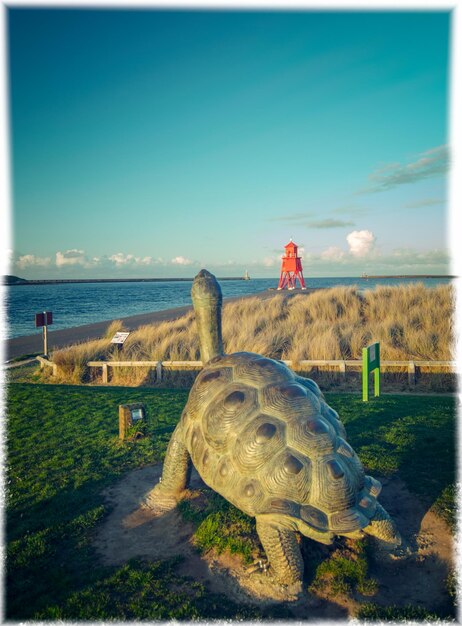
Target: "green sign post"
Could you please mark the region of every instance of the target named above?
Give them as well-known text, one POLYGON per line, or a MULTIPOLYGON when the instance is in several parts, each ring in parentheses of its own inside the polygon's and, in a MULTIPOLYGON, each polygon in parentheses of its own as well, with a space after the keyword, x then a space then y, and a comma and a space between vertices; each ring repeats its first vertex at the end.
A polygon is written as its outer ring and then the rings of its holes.
POLYGON ((374 396, 380 396, 380 345, 378 342, 362 349, 362 358, 363 364, 362 371, 363 393, 363 401, 369 401, 369 374, 374 371, 374 396))

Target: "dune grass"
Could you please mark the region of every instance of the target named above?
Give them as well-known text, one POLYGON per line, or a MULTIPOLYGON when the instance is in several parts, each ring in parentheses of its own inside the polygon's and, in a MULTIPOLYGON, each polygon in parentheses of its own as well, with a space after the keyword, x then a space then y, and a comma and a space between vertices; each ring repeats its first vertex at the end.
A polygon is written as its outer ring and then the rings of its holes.
MULTIPOLYGON (((452 286, 425 287, 421 282, 406 286, 380 287, 363 293, 352 287, 337 287, 289 297, 279 294, 265 301, 255 297, 228 303, 223 308, 223 339, 225 352, 247 351, 256 352, 271 358, 292 360, 341 359, 360 359, 362 347, 379 340, 381 347, 381 355, 383 360, 451 360, 453 345, 454 292, 452 286)), ((131 333, 120 352, 110 344, 110 338, 115 331, 122 329, 122 322, 114 321, 104 338, 54 351, 53 360, 59 367, 59 377, 64 382, 76 383, 90 380, 90 374, 84 363, 90 360, 200 360, 198 336, 194 314, 190 312, 176 320, 141 327, 131 333)), ((149 382, 150 370, 142 368, 113 368, 112 383, 134 385, 149 382)))

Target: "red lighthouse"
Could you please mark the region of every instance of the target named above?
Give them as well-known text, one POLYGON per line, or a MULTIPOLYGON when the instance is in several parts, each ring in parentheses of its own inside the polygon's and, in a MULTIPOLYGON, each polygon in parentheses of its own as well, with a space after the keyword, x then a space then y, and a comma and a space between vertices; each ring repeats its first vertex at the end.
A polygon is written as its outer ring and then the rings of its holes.
POLYGON ((296 280, 298 280, 302 289, 306 289, 303 274, 301 259, 298 255, 298 246, 291 240, 285 247, 285 254, 282 258, 282 264, 280 278, 278 286, 278 291, 287 287, 290 291, 291 290, 296 288, 296 280))

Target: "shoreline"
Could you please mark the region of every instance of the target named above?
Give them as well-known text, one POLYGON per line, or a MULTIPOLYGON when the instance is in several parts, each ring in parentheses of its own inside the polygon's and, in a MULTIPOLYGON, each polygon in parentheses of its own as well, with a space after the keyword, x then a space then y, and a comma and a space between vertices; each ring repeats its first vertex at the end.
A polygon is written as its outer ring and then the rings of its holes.
MULTIPOLYGON (((98 339, 102 337, 114 319, 110 319, 85 325, 56 330, 48 330, 48 345, 50 350, 61 348, 74 343, 79 343, 89 340, 98 339)), ((145 313, 119 318, 127 329, 132 331, 144 325, 159 323, 165 321, 172 321, 193 310, 192 304, 183 306, 145 313)), ((5 358, 7 362, 22 356, 37 353, 43 354, 43 341, 42 332, 6 339, 4 343, 5 349, 5 358)), ((318 290, 318 288, 307 288, 306 290, 296 289, 290 292, 286 291, 268 290, 245 296, 238 296, 223 299, 223 304, 239 300, 256 297, 263 300, 271 298, 278 294, 286 298, 301 294, 307 295, 318 290)))
MULTIPOLYGON (((110 283, 131 282, 192 282, 195 277, 189 278, 139 278, 93 279, 89 278, 85 279, 37 279, 33 280, 23 279, 19 279, 14 282, 5 281, 5 276, 2 282, 3 286, 18 286, 37 285, 60 284, 110 283)), ((241 276, 239 277, 231 277, 217 278, 218 282, 227 281, 239 281, 250 280, 241 276)))
MULTIPOLYGON (((110 278, 94 279, 90 278, 78 279, 36 279, 29 280, 14 276, 3 276, 1 285, 9 287, 35 285, 72 284, 110 283, 131 282, 192 282, 195 278, 110 278)), ((453 280, 459 277, 453 275, 409 274, 400 274, 398 275, 372 275, 340 277, 312 277, 315 278, 350 278, 361 281, 366 281, 370 279, 378 280, 385 279, 441 279, 441 278, 453 280)), ((242 276, 237 277, 221 277, 216 279, 220 282, 229 281, 262 280, 261 278, 247 279, 242 276)), ((277 283, 278 276, 270 278, 277 283)))
POLYGON ((453 280, 459 277, 455 275, 441 275, 421 274, 411 275, 403 274, 398 275, 368 275, 358 277, 362 280, 375 279, 391 279, 389 278, 398 279, 402 278, 407 279, 433 279, 443 278, 453 280))

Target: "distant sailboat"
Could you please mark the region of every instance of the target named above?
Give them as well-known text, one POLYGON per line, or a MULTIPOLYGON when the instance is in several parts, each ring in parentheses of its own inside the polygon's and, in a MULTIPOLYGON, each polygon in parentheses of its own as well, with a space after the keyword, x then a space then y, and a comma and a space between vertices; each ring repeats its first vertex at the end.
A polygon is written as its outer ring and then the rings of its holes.
POLYGON ((361 278, 366 279, 368 279, 368 274, 364 272, 363 272, 361 276, 361 278))
POLYGON ((246 269, 243 277, 243 280, 250 280, 250 276, 247 270, 246 269))

